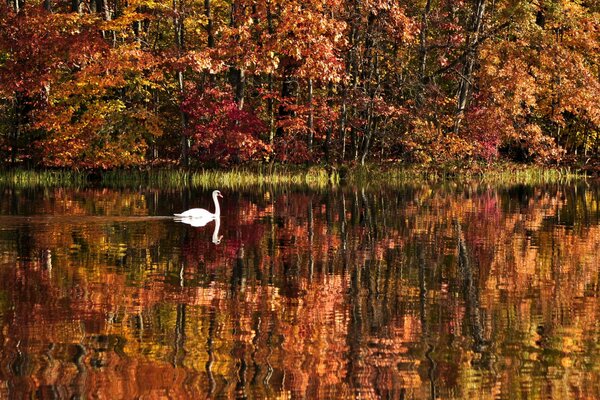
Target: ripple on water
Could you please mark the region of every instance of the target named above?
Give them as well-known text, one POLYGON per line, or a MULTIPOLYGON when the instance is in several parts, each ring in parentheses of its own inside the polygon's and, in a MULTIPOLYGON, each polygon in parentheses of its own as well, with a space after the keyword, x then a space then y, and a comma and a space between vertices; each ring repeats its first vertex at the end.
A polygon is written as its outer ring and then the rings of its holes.
MULTIPOLYGON (((22 398, 49 390, 65 397, 148 397, 164 392, 175 398, 233 397, 376 398, 600 398, 600 364, 598 272, 600 241, 599 211, 592 207, 579 214, 564 193, 572 188, 462 189, 456 187, 371 191, 346 188, 328 192, 284 192, 270 189, 267 202, 261 188, 226 197, 217 241, 213 241, 215 226, 197 227, 176 222, 168 216, 188 203, 202 200, 206 193, 154 192, 85 189, 39 192, 0 206, 8 215, 0 216, 0 318, 3 341, 0 360, 4 385, 22 398)), ((592 190, 581 201, 599 201, 592 190)))

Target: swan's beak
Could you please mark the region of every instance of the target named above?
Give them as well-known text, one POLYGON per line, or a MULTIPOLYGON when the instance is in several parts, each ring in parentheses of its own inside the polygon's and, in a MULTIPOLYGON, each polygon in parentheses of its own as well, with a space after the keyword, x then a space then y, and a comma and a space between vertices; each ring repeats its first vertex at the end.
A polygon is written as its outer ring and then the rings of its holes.
POLYGON ((222 194, 220 192, 219 194, 218 192, 217 197, 223 198, 222 194))

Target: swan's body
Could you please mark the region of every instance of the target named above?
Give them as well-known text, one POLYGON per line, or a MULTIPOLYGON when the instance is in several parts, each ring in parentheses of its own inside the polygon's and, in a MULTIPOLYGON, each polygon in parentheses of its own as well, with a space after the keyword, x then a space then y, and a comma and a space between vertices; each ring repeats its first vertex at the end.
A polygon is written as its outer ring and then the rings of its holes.
POLYGON ((201 208, 194 208, 186 211, 180 214, 174 214, 175 217, 184 218, 204 219, 211 220, 215 218, 215 214, 205 209, 201 208))
POLYGON ((220 217, 220 208, 218 200, 218 197, 223 197, 218 189, 212 192, 212 197, 214 202, 215 208, 215 212, 213 213, 205 209, 201 208, 195 208, 187 210, 185 212, 178 214, 174 214, 175 217, 183 219, 192 219, 196 220, 194 226, 203 226, 207 223, 212 220, 220 217), (206 221, 202 225, 201 221, 206 221))
POLYGON ((210 222, 214 220, 214 218, 187 218, 175 217, 175 221, 183 223, 189 225, 193 227, 203 227, 205 226, 210 222))

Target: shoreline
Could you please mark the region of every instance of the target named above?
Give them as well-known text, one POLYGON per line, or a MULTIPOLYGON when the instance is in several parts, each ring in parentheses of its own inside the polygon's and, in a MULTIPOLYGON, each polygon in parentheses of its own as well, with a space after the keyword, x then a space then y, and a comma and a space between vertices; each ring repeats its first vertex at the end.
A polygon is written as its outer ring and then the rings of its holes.
POLYGON ((422 184, 437 184, 445 182, 478 182, 498 185, 560 183, 565 182, 598 180, 598 172, 566 167, 552 167, 502 162, 484 165, 472 165, 468 167, 454 166, 440 166, 436 167, 411 164, 385 163, 353 166, 265 164, 249 164, 227 168, 176 169, 172 168, 122 169, 102 171, 79 171, 63 169, 24 169, 20 168, 0 170, 0 185, 18 187, 49 186, 96 186, 119 187, 196 188, 213 187, 234 188, 270 185, 279 186, 303 186, 311 188, 319 188, 343 186, 375 187, 389 187, 422 184))

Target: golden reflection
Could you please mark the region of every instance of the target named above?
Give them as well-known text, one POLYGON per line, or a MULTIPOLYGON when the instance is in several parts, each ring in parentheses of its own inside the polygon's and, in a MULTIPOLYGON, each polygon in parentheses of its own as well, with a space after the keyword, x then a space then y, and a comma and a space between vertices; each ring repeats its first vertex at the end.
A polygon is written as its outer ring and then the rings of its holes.
POLYGON ((98 189, 72 190, 58 189, 4 204, 0 234, 0 309, 2 350, 0 376, 0 397, 31 397, 32 393, 105 398, 199 398, 214 397, 291 398, 508 398, 600 398, 599 299, 600 231, 599 188, 550 186, 503 188, 472 187, 458 190, 406 188, 403 192, 373 192, 349 189, 319 193, 265 192, 241 194, 224 199, 225 216, 201 229, 159 217, 183 206, 180 193, 152 193, 98 189), (24 214, 9 213, 16 202, 24 214))

